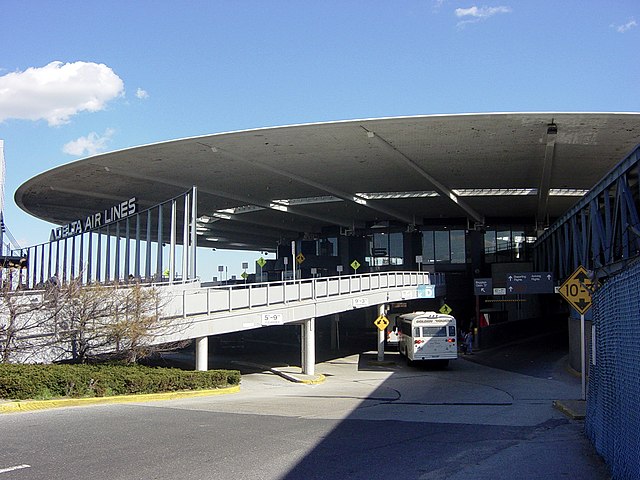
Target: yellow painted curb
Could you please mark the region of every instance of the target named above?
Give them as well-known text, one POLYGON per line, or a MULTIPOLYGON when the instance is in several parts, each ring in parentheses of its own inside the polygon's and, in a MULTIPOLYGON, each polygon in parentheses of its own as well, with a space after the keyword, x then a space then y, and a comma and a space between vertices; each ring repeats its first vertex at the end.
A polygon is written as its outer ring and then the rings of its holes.
POLYGON ((323 374, 319 374, 316 379, 310 380, 300 380, 300 383, 307 384, 320 384, 325 382, 326 378, 323 374))
POLYGON ((0 414, 64 407, 103 404, 112 404, 132 402, 142 402, 168 400, 236 393, 240 391, 240 385, 217 389, 184 391, 148 394, 124 395, 104 397, 76 398, 64 398, 49 400, 22 400, 0 404, 0 414))

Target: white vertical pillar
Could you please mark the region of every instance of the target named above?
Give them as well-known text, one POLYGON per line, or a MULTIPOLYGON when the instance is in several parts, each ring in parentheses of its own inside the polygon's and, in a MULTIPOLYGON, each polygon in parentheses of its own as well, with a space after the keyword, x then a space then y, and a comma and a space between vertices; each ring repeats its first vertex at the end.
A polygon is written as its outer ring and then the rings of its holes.
POLYGON ((171 205, 171 216, 170 239, 169 264, 169 283, 173 283, 175 278, 175 266, 176 232, 176 200, 172 200, 171 205))
POLYGON ((204 337, 200 337, 195 340, 196 352, 196 370, 201 371, 208 371, 208 337, 204 337))
MULTIPOLYGON (((378 361, 384 361, 384 347, 385 333, 386 329, 382 330, 378 329, 378 353, 377 357, 378 361)), ((378 310, 379 317, 384 316, 385 312, 385 304, 380 304, 378 310)))
POLYGON ((188 266, 189 258, 189 254, 190 232, 189 228, 190 214, 189 210, 190 208, 190 195, 186 194, 184 198, 184 205, 183 228, 183 239, 182 262, 182 280, 183 284, 187 279, 189 274, 189 264, 188 266))
POLYGON ((302 372, 304 374, 311 375, 315 375, 315 318, 311 318, 304 321, 303 325, 302 346, 303 351, 302 356, 303 361, 302 372))
POLYGON ((197 188, 195 185, 192 187, 191 202, 192 200, 191 211, 191 243, 190 262, 189 266, 190 272, 189 279, 196 279, 196 269, 197 263, 196 261, 197 245, 197 188))
POLYGON ((301 359, 301 363, 303 372, 304 374, 305 366, 307 364, 306 333, 306 329, 305 322, 300 324, 300 337, 301 359))

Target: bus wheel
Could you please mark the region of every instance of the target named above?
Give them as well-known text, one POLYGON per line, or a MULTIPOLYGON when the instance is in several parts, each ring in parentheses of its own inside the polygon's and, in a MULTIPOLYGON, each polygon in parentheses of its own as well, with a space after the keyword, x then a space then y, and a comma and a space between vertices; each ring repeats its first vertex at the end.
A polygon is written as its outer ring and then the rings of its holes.
POLYGON ((414 365, 414 361, 409 358, 407 353, 405 349, 405 356, 407 361, 407 365, 409 366, 413 366, 414 365))

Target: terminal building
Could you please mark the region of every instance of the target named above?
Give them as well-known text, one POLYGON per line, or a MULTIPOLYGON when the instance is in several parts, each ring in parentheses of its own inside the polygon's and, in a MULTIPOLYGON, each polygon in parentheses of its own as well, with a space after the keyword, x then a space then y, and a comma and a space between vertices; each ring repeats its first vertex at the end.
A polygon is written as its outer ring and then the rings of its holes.
POLYGON ((201 318, 185 338, 195 338, 196 369, 207 369, 208 336, 239 330, 266 345, 265 336, 280 336, 277 350, 288 335, 301 346, 303 370, 312 374, 316 348, 340 349, 340 333, 353 332, 370 350, 375 343, 373 321, 387 306, 390 312, 445 309, 455 316, 461 329, 476 328, 481 349, 526 336, 559 331, 569 339, 571 367, 583 372, 583 400, 586 396, 585 373, 589 375, 586 433, 615 473, 638 478, 638 416, 632 416, 638 394, 640 239, 640 113, 582 113, 548 112, 436 115, 356 120, 266 128, 191 137, 101 154, 52 169, 25 182, 15 193, 16 203, 28 213, 53 224, 50 240, 15 254, 22 288, 37 288, 50 280, 116 283, 146 281, 185 288, 175 310, 186 319, 188 302, 197 307, 194 317, 201 318), (209 288, 201 272, 216 270, 203 262, 198 250, 214 248, 274 252, 276 259, 257 259, 255 271, 237 291, 227 286, 209 288), (587 283, 596 286, 585 329, 586 298, 579 297, 580 317, 553 290, 575 277, 571 287, 579 293, 587 283), (261 293, 260 306, 272 308, 256 323, 252 291, 261 293), (366 281, 371 304, 355 302, 366 281), (376 275, 389 282, 375 292, 370 288, 376 275), (270 316, 289 320, 267 329, 270 316), (344 284, 354 303, 340 298, 344 284), (288 303, 287 291, 299 300, 296 307, 288 303), (324 288, 323 299, 316 298, 316 283, 324 288), (430 282, 432 295, 417 295, 430 282), (242 297, 244 311, 233 300, 242 297), (187 293, 190 282, 199 286, 187 293), (339 295, 329 298, 336 285, 339 295))
POLYGON ((56 275, 60 281, 81 275, 87 281, 125 281, 129 278, 172 281, 198 277, 205 266, 195 260, 197 248, 233 249, 275 252, 277 259, 259 263, 249 281, 256 282, 402 270, 425 271, 444 276, 447 293, 418 306, 435 310, 446 302, 464 329, 471 324, 486 328, 486 346, 508 331, 527 332, 529 319, 567 314, 557 295, 521 295, 506 291, 508 273, 548 270, 536 262, 532 247, 537 238, 640 142, 640 113, 573 113, 553 112, 438 115, 366 119, 266 128, 198 136, 100 154, 55 168, 26 181, 15 193, 16 204, 30 214, 55 224, 49 241, 28 249, 29 270, 24 281, 33 287, 56 275), (491 295, 476 295, 474 279, 491 279, 491 295))

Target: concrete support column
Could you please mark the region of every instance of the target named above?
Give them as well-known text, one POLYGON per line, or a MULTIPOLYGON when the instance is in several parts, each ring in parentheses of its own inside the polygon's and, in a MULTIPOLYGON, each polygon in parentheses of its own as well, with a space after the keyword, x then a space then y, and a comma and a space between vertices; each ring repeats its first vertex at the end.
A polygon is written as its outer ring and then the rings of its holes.
POLYGON ((196 371, 208 371, 208 337, 204 337, 200 337, 195 340, 196 354, 196 371))
POLYGON ((315 318, 311 318, 304 321, 302 325, 302 374, 315 375, 315 318))
MULTIPOLYGON (((378 353, 377 357, 378 361, 384 361, 384 345, 385 335, 386 329, 382 330, 378 329, 378 353)), ((386 304, 381 304, 378 309, 378 313, 379 317, 384 316, 386 309, 386 304)))
POLYGON ((339 322, 340 318, 339 314, 333 314, 331 321, 331 350, 335 351, 339 351, 340 347, 340 341, 339 322))
POLYGON ((418 266, 416 260, 416 256, 422 255, 422 232, 418 231, 412 232, 403 232, 403 264, 407 270, 417 270, 418 266))

